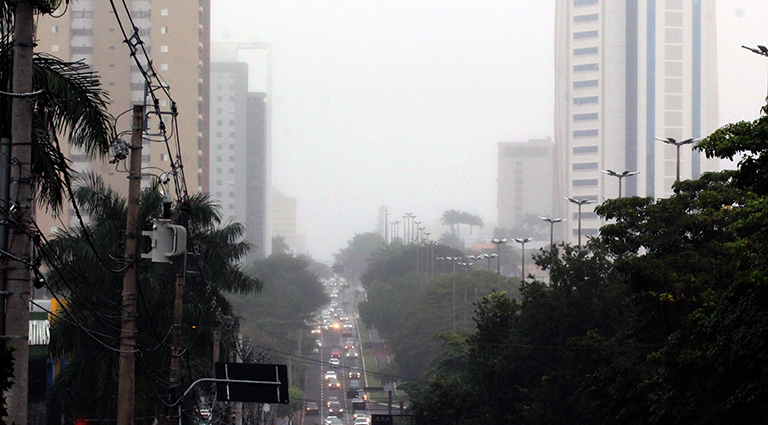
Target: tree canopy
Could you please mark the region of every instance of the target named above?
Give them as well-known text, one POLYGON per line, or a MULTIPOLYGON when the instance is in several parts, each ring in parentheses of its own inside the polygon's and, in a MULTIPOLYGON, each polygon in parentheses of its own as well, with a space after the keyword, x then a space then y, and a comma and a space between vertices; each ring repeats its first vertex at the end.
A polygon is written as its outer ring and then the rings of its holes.
POLYGON ((670 199, 630 197, 605 201, 594 210, 608 223, 582 249, 565 244, 538 254, 537 265, 550 272, 550 283, 533 281, 523 284, 520 302, 501 293, 492 294, 476 305, 476 330, 463 341, 446 341, 445 348, 422 381, 408 386, 415 413, 446 424, 505 423, 532 424, 697 424, 764 423, 768 418, 768 297, 766 234, 768 230, 768 120, 765 107, 759 120, 726 125, 702 141, 697 148, 714 158, 740 158, 738 169, 704 174, 697 180, 676 182, 670 199))

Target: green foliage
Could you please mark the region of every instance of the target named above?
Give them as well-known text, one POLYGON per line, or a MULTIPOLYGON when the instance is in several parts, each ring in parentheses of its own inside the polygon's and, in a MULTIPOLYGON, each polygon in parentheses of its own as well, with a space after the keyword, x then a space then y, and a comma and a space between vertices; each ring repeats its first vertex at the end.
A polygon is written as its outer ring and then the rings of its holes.
MULTIPOLYGON (((6 392, 6 391, 10 390, 13 385, 14 360, 13 353, 16 349, 12 347, 2 347, 0 350, 0 391, 6 392)), ((4 396, 0 401, 0 425, 6 425, 4 418, 8 416, 7 406, 5 398, 4 396)))
POLYGON ((318 309, 327 303, 329 299, 316 275, 308 269, 310 262, 306 257, 283 254, 274 254, 264 259, 253 263, 248 273, 264 284, 259 295, 228 297, 241 320, 242 333, 263 347, 269 347, 278 351, 295 352, 298 335, 307 328, 306 323, 318 309))
MULTIPOLYGON (((122 257, 121 234, 125 229, 126 201, 95 176, 87 175, 78 181, 74 194, 79 206, 92 218, 89 224, 63 230, 41 250, 50 273, 45 276, 49 289, 63 301, 62 308, 51 325, 50 353, 55 358, 65 360, 66 366, 57 376, 49 393, 48 408, 51 418, 82 416, 91 419, 107 420, 116 414, 118 348, 120 335, 123 274, 114 270, 120 265, 112 259, 122 257)), ((187 204, 178 206, 174 212, 177 222, 189 224, 188 252, 199 252, 200 263, 190 254, 188 265, 206 264, 186 276, 182 317, 182 344, 186 349, 182 361, 182 383, 185 387, 198 378, 211 375, 212 365, 213 330, 221 325, 218 309, 211 309, 212 302, 220 308, 223 315, 231 315, 231 309, 221 292, 249 293, 258 290, 260 283, 242 273, 234 264, 245 255, 249 246, 241 242, 244 228, 236 225, 219 226, 221 215, 206 195, 194 195, 187 204)), ((151 417, 164 412, 168 395, 159 389, 166 385, 170 353, 168 334, 172 328, 173 288, 181 264, 159 264, 144 260, 140 265, 137 299, 137 366, 135 378, 137 416, 151 417)), ((162 195, 154 185, 141 193, 140 222, 148 222, 151 217, 162 217, 162 195)), ((222 325, 222 340, 229 341, 237 332, 237 321, 222 325)))
POLYGON ((292 418, 294 414, 295 414, 303 409, 303 402, 304 394, 299 388, 291 387, 289 390, 289 404, 273 404, 277 418, 292 418))
POLYGON ((678 182, 670 199, 630 198, 608 200, 595 209, 609 223, 582 249, 564 245, 537 254, 536 263, 550 274, 550 283, 530 282, 524 283, 520 302, 495 293, 476 305, 476 331, 466 339, 466 348, 451 347, 433 362, 425 381, 409 386, 415 413, 439 419, 441 423, 596 424, 697 424, 764 423, 768 418, 768 376, 764 366, 768 360, 768 275, 766 271, 768 221, 766 191, 768 120, 765 115, 751 123, 739 123, 721 128, 699 145, 711 157, 741 157, 738 170, 704 174, 699 180, 678 182))
POLYGON ((285 237, 280 235, 272 236, 272 254, 282 254, 290 252, 291 249, 286 242, 285 237))
POLYGON ((383 247, 384 241, 379 233, 368 232, 370 233, 357 234, 348 243, 348 247, 344 248, 338 253, 334 255, 336 263, 335 268, 338 267, 341 275, 348 279, 355 280, 359 279, 363 272, 367 269, 373 255, 383 247))

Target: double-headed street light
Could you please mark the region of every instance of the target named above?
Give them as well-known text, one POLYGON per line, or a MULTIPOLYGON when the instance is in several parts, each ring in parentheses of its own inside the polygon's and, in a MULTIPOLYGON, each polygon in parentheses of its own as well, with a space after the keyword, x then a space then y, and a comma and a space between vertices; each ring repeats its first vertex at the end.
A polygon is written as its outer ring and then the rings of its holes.
POLYGON ((701 140, 700 138, 694 139, 691 138, 680 141, 678 141, 673 138, 656 138, 656 140, 660 141, 667 144, 676 146, 676 182, 680 182, 680 147, 684 145, 690 144, 701 140))
POLYGON ((483 253, 482 257, 488 260, 488 266, 487 271, 490 272, 491 270, 491 259, 494 258, 495 258, 499 255, 495 254, 486 254, 488 253, 484 254, 483 253))
POLYGON ((545 217, 539 216, 538 218, 549 223, 550 223, 550 250, 554 244, 553 241, 553 228, 555 223, 559 223, 567 220, 568 219, 559 218, 555 218, 545 217))
POLYGON ((455 308, 455 297, 456 275, 456 266, 458 262, 463 258, 460 257, 437 257, 438 260, 442 260, 449 261, 452 263, 452 296, 452 330, 455 334, 455 326, 456 324, 455 319, 456 315, 455 308))
POLYGON ((636 175, 640 173, 639 171, 625 171, 618 173, 612 170, 608 169, 609 170, 601 170, 601 172, 613 177, 617 178, 619 182, 619 190, 618 199, 622 198, 622 182, 623 178, 632 176, 636 175))
POLYGON ((565 197, 565 199, 574 204, 578 205, 578 244, 579 250, 581 247, 581 220, 582 206, 588 204, 594 203, 595 201, 587 199, 583 199, 579 200, 572 197, 565 197))
POLYGON ((497 246, 497 285, 500 286, 500 262, 501 258, 500 253, 500 248, 501 244, 507 243, 507 239, 501 239, 495 238, 490 241, 497 246))
POLYGON ((533 239, 534 238, 531 237, 527 238, 515 238, 514 240, 522 245, 522 252, 521 271, 522 269, 521 276, 521 282, 525 280, 525 266, 524 268, 525 260, 525 244, 533 240, 533 239))

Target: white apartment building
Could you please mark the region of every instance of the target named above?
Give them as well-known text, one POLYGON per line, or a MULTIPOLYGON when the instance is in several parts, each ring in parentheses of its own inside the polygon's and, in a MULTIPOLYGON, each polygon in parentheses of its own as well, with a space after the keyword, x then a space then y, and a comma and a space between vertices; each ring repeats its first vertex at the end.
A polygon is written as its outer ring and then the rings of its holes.
MULTIPOLYGON (((564 196, 601 202, 618 196, 618 181, 600 170, 639 171, 639 175, 623 179, 623 196, 669 197, 676 177, 677 160, 675 147, 659 142, 655 138, 673 138, 677 140, 705 137, 718 127, 715 0, 557 0, 556 8, 555 139, 558 155, 558 176, 564 196)), ((717 170, 718 161, 707 159, 688 145, 681 148, 681 179, 697 179, 702 172, 717 170)), ((572 243, 577 243, 578 207, 561 198, 567 232, 572 243)), ((593 211, 594 204, 582 208, 582 235, 595 235, 602 224, 593 211)))

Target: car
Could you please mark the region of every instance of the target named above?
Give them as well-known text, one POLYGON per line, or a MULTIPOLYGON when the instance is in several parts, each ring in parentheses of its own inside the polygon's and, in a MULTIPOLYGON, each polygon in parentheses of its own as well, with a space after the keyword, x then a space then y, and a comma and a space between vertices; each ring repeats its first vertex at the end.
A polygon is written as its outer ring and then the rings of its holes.
POLYGON ((354 425, 369 425, 370 423, 369 419, 365 417, 358 417, 360 418, 356 418, 353 424, 354 425))
POLYGON ((338 379, 336 371, 330 370, 326 372, 324 378, 326 381, 330 379, 338 379))
POLYGON ((312 334, 321 334, 322 332, 321 326, 319 325, 317 326, 312 328, 310 332, 312 334))
POLYGON ((341 363, 339 359, 337 358, 331 358, 329 362, 330 366, 330 367, 337 368, 341 367, 341 363))
POLYGON ((332 416, 327 416, 324 423, 327 425, 330 425, 334 423, 334 421, 340 421, 336 423, 342 424, 340 423, 342 423, 340 419, 338 417, 331 415, 332 416))
POLYGON ((328 402, 328 414, 331 415, 335 415, 335 416, 339 417, 343 416, 343 407, 340 402, 336 401, 334 402, 328 402))
POLYGON ((318 346, 322 346, 322 343, 320 339, 316 339, 315 342, 316 345, 318 346))
POLYGON ((348 350, 350 349, 354 349, 355 347, 355 342, 353 338, 347 338, 344 347, 344 349, 348 350))
POLYGON ((340 382, 335 378, 332 378, 328 380, 328 388, 333 389, 339 389, 341 386, 340 382))
POLYGON ((360 384, 359 380, 350 380, 350 384, 349 385, 350 389, 354 389, 359 390, 360 388, 360 384))
POLYGON ((337 349, 332 349, 331 352, 331 358, 341 358, 341 350, 337 349))
POLYGON ((354 349, 350 349, 346 354, 346 357, 349 358, 355 358, 359 357, 358 351, 354 349))
POLYGON ((305 413, 309 415, 319 414, 320 412, 319 406, 318 406, 316 402, 307 402, 305 409, 305 413))
POLYGON ((330 403, 335 402, 339 402, 339 398, 336 396, 330 396, 329 398, 328 396, 327 406, 330 406, 330 403))
POLYGON ((359 370, 354 369, 349 371, 348 376, 351 379, 359 379, 361 376, 361 374, 359 370))

